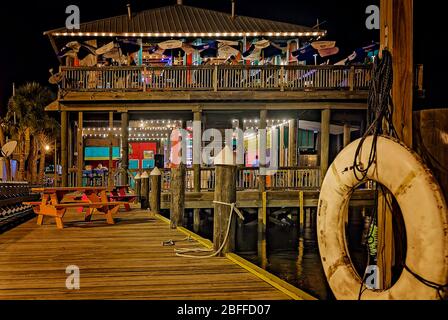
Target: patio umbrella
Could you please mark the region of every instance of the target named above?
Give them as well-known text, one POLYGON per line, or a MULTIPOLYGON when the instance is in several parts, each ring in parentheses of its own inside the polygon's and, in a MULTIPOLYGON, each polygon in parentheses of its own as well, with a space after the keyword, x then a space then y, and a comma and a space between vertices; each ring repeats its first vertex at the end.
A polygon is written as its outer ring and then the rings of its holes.
POLYGON ((332 47, 334 48, 330 48, 320 49, 318 50, 320 57, 324 58, 327 57, 335 55, 339 53, 339 48, 337 47, 332 47))
POLYGON ((134 41, 124 39, 126 40, 118 40, 118 43, 120 48, 123 55, 131 54, 139 51, 141 47, 142 46, 138 43, 134 41))
POLYGON ((81 60, 91 54, 96 56, 96 48, 93 47, 84 43, 81 43, 77 41, 74 41, 67 43, 61 50, 58 54, 59 57, 70 56, 75 58, 75 57, 81 60))
POLYGON ((291 53, 299 61, 305 61, 314 60, 314 55, 318 53, 319 52, 315 50, 311 44, 306 44, 306 45, 291 53))
POLYGON ((311 45, 315 50, 321 50, 333 48, 336 46, 336 41, 314 41, 316 42, 312 42, 311 45))
POLYGON ((237 49, 239 45, 238 41, 218 40, 218 57, 223 59, 227 59, 232 56, 237 57, 240 53, 241 52, 237 49))
POLYGON ((183 41, 177 40, 169 40, 162 42, 151 48, 149 50, 150 53, 156 53, 167 56, 176 57, 181 57, 185 55, 186 54, 190 54, 194 52, 194 48, 188 44, 181 42, 183 41))
POLYGON ((262 40, 257 42, 256 42, 250 46, 250 47, 247 51, 243 53, 243 59, 248 60, 256 60, 261 58, 261 57, 265 58, 269 58, 283 54, 284 50, 278 45, 268 40, 262 40))

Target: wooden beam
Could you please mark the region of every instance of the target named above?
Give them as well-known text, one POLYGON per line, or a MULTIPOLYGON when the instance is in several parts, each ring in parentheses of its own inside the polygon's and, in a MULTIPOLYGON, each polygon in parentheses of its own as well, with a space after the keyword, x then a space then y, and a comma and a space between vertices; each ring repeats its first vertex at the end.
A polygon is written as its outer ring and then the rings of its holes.
POLYGON ((62 111, 61 114, 61 155, 62 177, 62 182, 61 186, 63 187, 67 187, 68 185, 68 157, 67 136, 68 130, 67 126, 68 122, 67 113, 66 111, 62 111))
POLYGON ((160 213, 161 203, 161 174, 160 169, 156 168, 151 172, 150 177, 151 181, 150 202, 150 208, 153 215, 158 214, 160 213))
POLYGON ((321 177, 322 182, 328 170, 329 164, 329 154, 330 132, 330 119, 331 113, 329 109, 324 109, 321 113, 321 123, 320 146, 320 157, 321 177))
POLYGON ((287 123, 289 123, 289 127, 288 152, 288 167, 292 167, 297 165, 297 134, 298 128, 296 119, 292 119, 287 123))
MULTIPOLYGON (((213 242, 215 251, 219 249, 227 239, 227 241, 221 253, 223 254, 235 251, 234 250, 235 232, 235 227, 236 217, 232 221, 228 221, 232 218, 230 206, 221 204, 214 203, 214 223, 213 242), (228 239, 225 238, 229 223, 232 223, 228 239)), ((216 180, 216 185, 214 195, 214 199, 217 201, 230 204, 236 203, 236 166, 230 165, 217 165, 215 174, 216 180)))
POLYGON ((343 146, 344 148, 348 146, 350 144, 351 138, 351 129, 349 124, 347 123, 344 124, 343 139, 343 146))
POLYGON ((186 171, 185 164, 181 163, 178 166, 171 169, 171 197, 170 220, 171 222, 170 225, 173 230, 179 226, 183 226, 184 213, 185 203, 185 181, 186 171))
POLYGON ((413 84, 414 65, 413 56, 413 0, 381 0, 381 34, 380 36, 381 48, 388 48, 392 54, 393 62, 394 83, 392 90, 392 97, 394 108, 393 123, 399 137, 407 146, 412 148, 412 120, 413 98, 414 89, 413 84))
POLYGON ((122 140, 121 155, 122 159, 121 164, 121 184, 123 185, 127 185, 128 183, 128 178, 129 156, 129 133, 128 129, 129 125, 129 114, 126 112, 122 112, 121 115, 121 128, 122 140))
MULTIPOLYGON (((91 94, 87 101, 87 95, 85 99, 70 101, 60 100, 58 104, 53 104, 47 107, 45 111, 107 111, 123 112, 134 111, 189 111, 198 104, 194 103, 181 103, 159 102, 158 101, 152 102, 145 101, 139 102, 91 100, 91 94), (122 103, 126 103, 125 107, 122 103)), ((310 102, 307 100, 301 101, 300 99, 289 102, 273 102, 267 103, 263 102, 267 110, 319 110, 323 109, 340 110, 367 110, 367 93, 363 95, 346 99, 329 99, 337 102, 320 101, 310 102)), ((231 103, 225 102, 205 102, 201 105, 203 111, 226 111, 233 110, 237 111, 244 110, 250 110, 255 111, 260 109, 260 102, 252 102, 255 100, 248 100, 244 102, 236 101, 231 103)))
POLYGON ((113 151, 114 141, 113 137, 114 119, 114 114, 113 112, 109 112, 109 129, 110 129, 108 137, 109 147, 109 161, 108 170, 109 168, 108 175, 108 185, 111 186, 113 185, 114 174, 113 161, 113 151))
POLYGON ((82 186, 84 161, 84 156, 83 151, 84 153, 83 138, 83 112, 78 112, 78 118, 77 139, 77 154, 78 152, 77 161, 77 186, 81 187, 82 186))
POLYGON ((379 289, 385 290, 390 288, 392 284, 392 265, 394 257, 393 256, 393 244, 394 240, 393 231, 393 216, 392 205, 393 197, 389 191, 383 192, 380 190, 378 193, 378 205, 377 209, 378 215, 378 249, 377 262, 380 272, 380 282, 379 280, 380 287, 379 289))
MULTIPOLYGON (((266 164, 266 148, 259 148, 258 157, 259 155, 259 199, 262 200, 265 195, 266 189, 266 170, 265 172, 266 164)), ((265 232, 266 228, 266 206, 262 206, 258 211, 258 227, 259 232, 265 232)), ((259 130, 266 130, 267 124, 267 110, 260 110, 259 130)), ((264 141, 261 141, 261 135, 259 134, 258 138, 260 141, 259 145, 264 145, 267 149, 267 131, 264 136, 264 141)))
POLYGON ((279 153, 279 161, 280 167, 284 167, 285 165, 285 138, 284 140, 285 130, 284 125, 281 125, 280 128, 280 134, 279 153))
MULTIPOLYGON (((201 192, 201 163, 197 164, 193 164, 194 176, 194 192, 201 192)), ((200 219, 200 209, 194 209, 193 216, 193 229, 195 233, 199 233, 200 219)), ((199 152, 199 157, 201 157, 200 153, 201 149, 200 141, 202 141, 202 122, 200 128, 199 137, 193 137, 194 141, 193 143, 194 153, 199 152)), ((202 120, 202 111, 195 111, 193 117, 193 122, 201 122, 202 120)))

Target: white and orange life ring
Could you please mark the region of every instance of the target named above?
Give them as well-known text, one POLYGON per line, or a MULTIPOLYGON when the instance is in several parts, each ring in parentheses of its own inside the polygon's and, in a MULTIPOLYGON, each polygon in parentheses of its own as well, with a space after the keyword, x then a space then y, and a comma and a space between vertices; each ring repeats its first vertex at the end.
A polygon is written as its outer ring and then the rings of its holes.
MULTIPOLYGON (((448 283, 448 216, 447 207, 441 189, 431 173, 414 152, 396 140, 386 137, 377 137, 377 160, 368 171, 367 178, 379 182, 391 191, 398 203, 402 212, 407 236, 407 247, 406 266, 416 274, 427 280, 442 285, 448 283)), ((359 183, 352 170, 356 149, 361 141, 357 140, 345 148, 337 157, 326 174, 321 190, 318 211, 317 226, 319 248, 325 273, 335 297, 342 300, 358 300, 362 279, 354 269, 347 249, 345 233, 345 216, 348 212, 348 204, 353 190, 359 183)), ((401 300, 422 300, 439 299, 438 291, 422 283, 405 268, 396 283, 389 289, 381 291, 367 289, 362 295, 362 299, 401 300)), ((373 142, 373 137, 368 137, 363 145, 359 161, 366 165, 373 142)))

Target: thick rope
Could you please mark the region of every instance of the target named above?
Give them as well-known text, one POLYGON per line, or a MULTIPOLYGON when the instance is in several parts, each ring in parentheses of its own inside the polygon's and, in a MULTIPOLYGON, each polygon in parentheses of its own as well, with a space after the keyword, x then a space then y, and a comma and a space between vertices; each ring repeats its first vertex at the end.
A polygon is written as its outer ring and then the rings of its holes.
POLYGON ((188 249, 187 248, 175 249, 176 256, 186 257, 191 258, 197 258, 201 259, 214 257, 220 254, 228 241, 234 214, 237 214, 240 219, 244 221, 244 217, 240 210, 236 207, 236 203, 227 203, 216 201, 212 203, 223 205, 230 206, 230 214, 226 231, 225 236, 221 245, 218 250, 198 248, 188 249), (212 253, 208 255, 192 255, 187 253, 212 253))

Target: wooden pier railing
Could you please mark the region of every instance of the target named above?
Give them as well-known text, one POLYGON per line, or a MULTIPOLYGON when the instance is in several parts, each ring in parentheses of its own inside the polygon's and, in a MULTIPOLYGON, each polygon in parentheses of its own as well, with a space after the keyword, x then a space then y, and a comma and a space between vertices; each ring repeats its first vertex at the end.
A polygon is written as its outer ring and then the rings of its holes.
MULTIPOLYGON (((267 176, 266 183, 266 188, 269 190, 295 189, 319 189, 321 185, 320 167, 286 167, 278 169, 274 174, 267 176)), ((237 188, 239 191, 246 190, 258 190, 259 186, 259 169, 251 167, 238 168, 237 175, 237 188)), ((214 191, 215 187, 215 168, 201 168, 201 191, 214 191)), ((170 192, 171 184, 171 169, 163 169, 161 182, 162 184, 162 192, 170 192)), ((187 168, 185 179, 186 192, 194 192, 194 172, 193 168, 187 168)), ((77 169, 69 168, 68 186, 76 186, 77 181, 76 177, 77 173, 77 169)), ((106 175, 103 178, 99 177, 93 182, 98 186, 108 186, 108 180, 106 175)), ((133 186, 133 176, 138 172, 143 170, 128 170, 129 174, 129 179, 128 184, 133 186)), ((114 177, 114 183, 117 185, 121 184, 121 176, 117 172, 114 177)))
POLYGON ((184 66, 162 67, 61 67, 61 71, 64 75, 61 86, 64 91, 171 91, 188 91, 192 90, 207 91, 273 90, 281 91, 290 90, 364 90, 368 88, 371 75, 371 68, 366 66, 236 66, 220 65, 222 66, 184 66))

